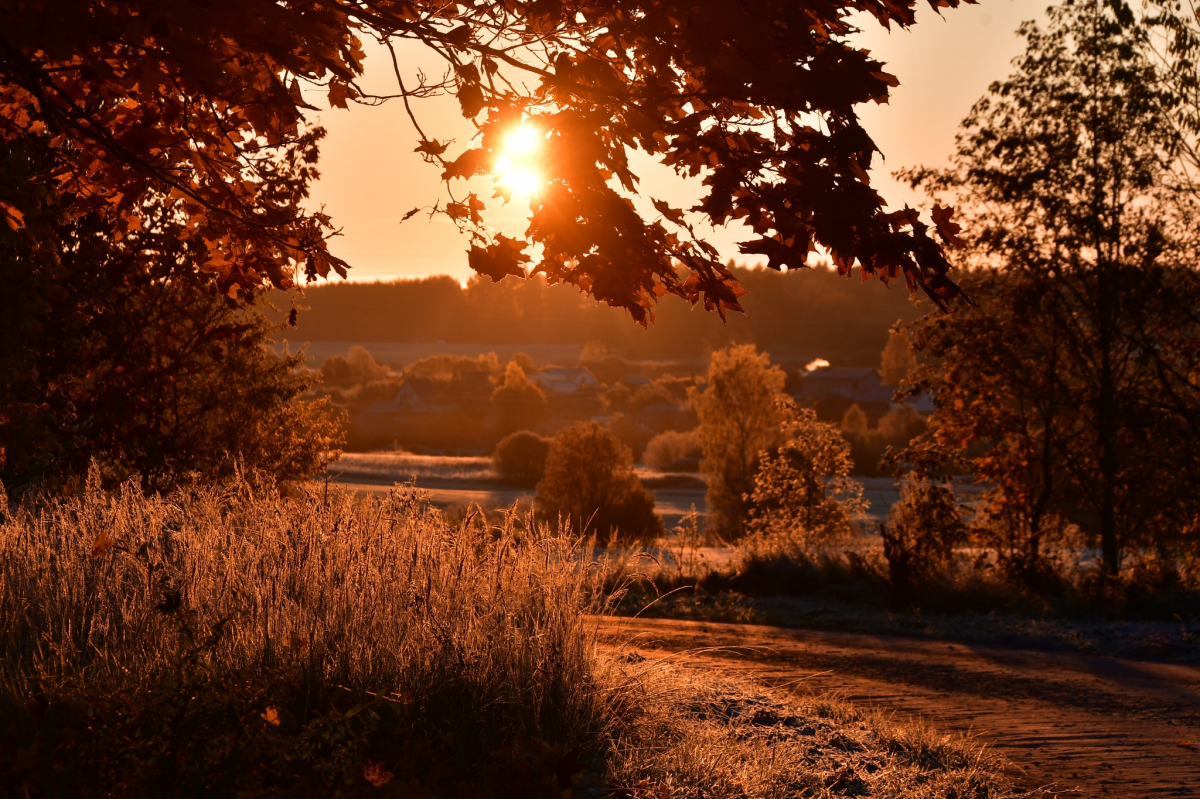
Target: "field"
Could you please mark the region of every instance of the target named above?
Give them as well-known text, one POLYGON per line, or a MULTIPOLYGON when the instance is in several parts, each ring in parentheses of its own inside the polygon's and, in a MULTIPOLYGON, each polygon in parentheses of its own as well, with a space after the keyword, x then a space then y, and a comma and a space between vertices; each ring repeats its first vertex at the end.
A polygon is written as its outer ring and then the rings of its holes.
POLYGON ((22 796, 390 795, 523 796, 606 795, 627 797, 853 795, 932 797, 1013 795, 1012 782, 975 742, 882 717, 837 700, 805 699, 733 675, 672 665, 673 659, 646 658, 620 639, 600 638, 597 625, 607 606, 591 553, 529 520, 510 516, 502 525, 451 524, 418 493, 405 489, 359 498, 323 485, 280 498, 272 485, 248 478, 217 486, 197 485, 166 496, 147 496, 131 485, 105 493, 94 480, 81 495, 5 506, 0 531, 0 720, 0 795, 22 796))

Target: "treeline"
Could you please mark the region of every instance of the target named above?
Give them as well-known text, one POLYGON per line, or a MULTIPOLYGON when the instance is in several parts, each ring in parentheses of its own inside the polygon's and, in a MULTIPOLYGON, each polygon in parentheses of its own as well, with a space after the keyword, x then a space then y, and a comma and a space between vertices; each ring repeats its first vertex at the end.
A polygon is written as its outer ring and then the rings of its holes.
MULTIPOLYGON (((877 365, 891 324, 916 318, 920 312, 903 283, 887 285, 875 280, 842 277, 827 268, 785 272, 735 266, 734 270, 748 294, 742 299, 746 314, 731 314, 724 325, 719 316, 674 300, 660 303, 656 320, 645 329, 633 322, 625 311, 596 304, 571 286, 549 286, 540 275, 524 281, 510 278, 498 283, 475 277, 464 287, 448 275, 381 283, 329 283, 307 289, 292 340, 364 342, 475 342, 491 345, 572 344, 599 342, 631 359, 697 359, 734 342, 751 343, 783 360, 824 358, 841 365, 877 365)), ((290 300, 283 295, 275 303, 287 311, 290 300)))

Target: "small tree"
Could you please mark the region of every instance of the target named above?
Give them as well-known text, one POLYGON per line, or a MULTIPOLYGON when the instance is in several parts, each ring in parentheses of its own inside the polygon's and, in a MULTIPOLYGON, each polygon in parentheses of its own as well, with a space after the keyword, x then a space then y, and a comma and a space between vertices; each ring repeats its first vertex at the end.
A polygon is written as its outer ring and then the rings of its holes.
POLYGON ((760 455, 780 442, 780 426, 790 415, 783 390, 785 374, 752 345, 736 345, 713 353, 704 391, 692 391, 693 405, 700 421, 698 431, 703 455, 701 466, 708 482, 707 499, 710 526, 719 534, 731 538, 744 536, 750 508, 749 494, 753 491, 760 455))
POLYGON ((576 530, 596 533, 602 537, 615 536, 622 538, 656 537, 662 533, 662 522, 654 512, 654 498, 644 488, 634 472, 631 451, 605 427, 595 422, 580 422, 561 431, 551 440, 543 478, 537 485, 537 505, 545 516, 569 521, 576 530))
POLYGON ((900 482, 900 499, 889 511, 887 522, 881 529, 885 556, 888 562, 890 581, 898 596, 906 596, 921 584, 929 580, 951 560, 954 548, 965 540, 967 531, 952 485, 948 480, 934 481, 915 472, 907 472, 900 482))
POLYGON ((514 484, 532 486, 536 485, 544 476, 550 441, 536 433, 526 430, 521 430, 508 435, 498 443, 492 455, 494 467, 501 478, 514 484))
POLYGON ((853 465, 850 445, 834 425, 818 421, 812 409, 801 409, 796 412, 797 418, 782 425, 783 444, 763 456, 750 498, 753 510, 751 529, 757 533, 784 536, 806 545, 828 541, 851 533, 853 520, 862 516, 869 505, 862 497, 863 485, 849 477, 853 465))

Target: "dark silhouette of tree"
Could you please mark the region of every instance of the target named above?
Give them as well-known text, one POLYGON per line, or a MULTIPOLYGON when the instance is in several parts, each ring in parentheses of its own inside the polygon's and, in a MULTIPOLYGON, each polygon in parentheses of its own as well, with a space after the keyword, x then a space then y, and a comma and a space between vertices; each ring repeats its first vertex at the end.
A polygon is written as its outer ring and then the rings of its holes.
MULTIPOLYGON (((324 85, 330 104, 402 102, 418 131, 417 152, 442 172, 448 200, 433 207, 470 232, 470 266, 493 280, 526 273, 526 265, 646 321, 659 297, 670 294, 718 311, 738 309, 742 288, 680 209, 650 197, 658 217, 644 218, 629 200, 639 192, 627 152, 638 149, 684 175, 701 177, 706 193, 691 211, 715 225, 741 219, 751 232, 741 251, 766 256, 772 268, 801 267, 819 245, 844 273, 854 264, 886 280, 900 278, 944 304, 958 291, 946 275, 949 210, 938 208, 931 228, 909 209, 889 213, 868 179, 876 147, 858 121, 857 105, 885 102, 897 79, 850 41, 852 11, 887 27, 913 25, 915 2, 762 1, 751 4, 641 0, 452 3, 384 0, 282 4, 269 0, 217 3, 188 0, 12 0, 0 4, 0 135, 7 141, 37 136, 45 166, 27 177, 57 193, 69 215, 99 214, 117 231, 145 223, 150 194, 171 202, 189 221, 178 234, 196 249, 194 268, 214 275, 222 293, 270 284, 282 287, 347 269, 327 248, 333 221, 301 207, 314 173, 322 129, 307 126, 301 86, 324 85), (455 180, 495 172, 504 139, 522 121, 532 126, 543 150, 546 175, 522 238, 509 238, 487 228, 482 215, 489 200, 454 193, 455 180), (412 101, 440 93, 452 93, 479 130, 470 147, 453 151, 421 126, 412 101), (390 49, 397 83, 390 95, 371 95, 356 83, 364 64, 363 37, 390 49), (445 61, 446 73, 434 79, 403 75, 394 48, 414 42, 445 61)), ((21 231, 32 208, 6 189, 0 211, 11 228, 21 231)), ((935 10, 960 0, 930 0, 935 10)))
POLYGON ((942 175, 915 174, 916 181, 955 193, 972 226, 974 272, 964 280, 978 306, 962 314, 926 317, 908 329, 917 349, 932 359, 913 382, 936 397, 938 408, 930 431, 904 457, 925 470, 944 456, 955 456, 993 485, 991 514, 1002 522, 1016 568, 1026 572, 1038 565, 1040 542, 1069 516, 1098 538, 1107 575, 1117 574, 1125 548, 1170 540, 1192 528, 1199 507, 1193 498, 1200 399, 1194 368, 1200 304, 1194 209, 1186 196, 1172 190, 1172 166, 1179 138, 1167 114, 1173 99, 1157 83, 1155 70, 1136 48, 1143 31, 1125 6, 1082 3, 1051 8, 1048 30, 1027 22, 1021 30, 1029 45, 1014 74, 977 104, 961 132, 955 169, 942 175))
POLYGON ((537 486, 537 506, 546 517, 568 521, 574 530, 597 534, 603 540, 612 535, 627 539, 654 537, 662 533, 662 523, 654 512, 654 498, 644 488, 634 472, 631 451, 605 427, 595 422, 580 422, 561 431, 552 438, 543 477, 537 486))
MULTIPOLYGON (((184 224, 169 204, 141 209, 144 225, 116 237, 103 214, 61 215, 51 196, 42 195, 25 221, 34 238, 0 225, 0 450, 0 479, 9 487, 58 486, 86 473, 93 461, 107 480, 138 476, 148 488, 165 488, 193 473, 212 477, 232 472, 238 458, 245 467, 263 470, 282 480, 300 479, 321 471, 340 445, 341 433, 325 402, 306 402, 300 396, 314 380, 297 370, 303 360, 299 355, 277 356, 270 351, 271 337, 278 329, 253 308, 241 307, 214 291, 214 281, 195 271, 198 242, 183 233, 184 224)), ((29 152, 0 147, 0 182, 23 174, 29 152)))

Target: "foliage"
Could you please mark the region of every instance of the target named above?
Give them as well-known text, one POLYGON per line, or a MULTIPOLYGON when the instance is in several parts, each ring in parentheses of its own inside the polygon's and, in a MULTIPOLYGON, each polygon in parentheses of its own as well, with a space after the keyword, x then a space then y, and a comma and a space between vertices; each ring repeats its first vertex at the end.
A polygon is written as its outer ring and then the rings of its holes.
POLYGON ((934 481, 915 472, 905 473, 900 483, 900 499, 889 511, 886 524, 880 529, 891 583, 898 596, 903 597, 940 574, 953 558, 954 548, 965 542, 967 531, 952 484, 948 481, 934 481))
POLYGON ((708 481, 707 502, 710 526, 722 536, 737 538, 745 533, 750 509, 749 496, 754 488, 754 479, 761 453, 779 444, 781 423, 789 417, 789 411, 783 403, 784 372, 751 345, 738 345, 712 353, 705 390, 692 392, 693 405, 700 420, 698 431, 703 455, 701 469, 708 481))
POLYGON ((863 515, 868 506, 862 497, 863 486, 849 477, 853 465, 849 444, 834 425, 817 421, 815 412, 810 409, 797 409, 794 417, 782 426, 783 443, 766 453, 755 476, 753 491, 750 496, 752 511, 751 530, 759 536, 781 538, 794 542, 802 548, 846 537, 852 532, 852 522, 863 515))
MULTIPOLYGON (((945 208, 935 214, 936 239, 910 208, 890 213, 868 182, 875 146, 857 118, 857 105, 886 102, 898 80, 851 42, 851 13, 884 26, 914 24, 914 2, 855 4, 828 2, 805 8, 780 0, 747 5, 668 5, 631 1, 450 4, 429 1, 283 5, 267 0, 212 6, 181 0, 144 2, 39 0, 1 5, 0 116, 4 138, 39 136, 47 164, 30 178, 74 199, 72 213, 104 213, 115 230, 139 223, 139 205, 150 190, 179 201, 187 239, 206 251, 194 267, 215 274, 222 289, 293 285, 300 268, 310 280, 347 267, 327 250, 333 223, 323 213, 303 211, 322 131, 306 128, 302 86, 322 85, 332 106, 402 101, 420 135, 417 150, 449 182, 494 171, 504 138, 522 119, 534 126, 547 171, 522 239, 508 238, 484 226, 485 201, 472 192, 434 207, 471 232, 469 264, 492 280, 524 272, 534 246, 542 250, 536 269, 646 321, 658 297, 669 293, 723 312, 739 308, 737 282, 679 209, 653 198, 658 217, 647 222, 627 200, 638 193, 627 150, 635 149, 687 176, 701 176, 705 194, 692 211, 713 224, 742 219, 753 232, 742 251, 767 256, 772 268, 804 266, 815 246, 825 249, 843 272, 859 261, 867 272, 916 285, 941 303, 956 295, 941 242, 953 240, 945 208), (391 50, 414 43, 446 63, 441 79, 395 72, 397 86, 388 96, 371 95, 356 83, 365 58, 360 36, 391 50), (412 100, 449 92, 480 131, 466 150, 450 154, 448 142, 425 135, 412 100)), ((32 209, 6 192, 2 214, 14 229, 32 209)), ((932 7, 956 6, 959 0, 933 0, 932 7)))
MULTIPOLYGON (((51 204, 25 217, 26 227, 54 244, 45 246, 0 225, 0 319, 0 476, 10 487, 55 486, 80 479, 94 460, 110 481, 136 475, 149 487, 168 487, 193 472, 210 476, 230 474, 238 458, 247 467, 268 471, 281 480, 300 479, 321 471, 341 444, 340 425, 325 402, 300 399, 313 380, 301 370, 302 354, 273 355, 271 340, 283 325, 270 324, 254 307, 240 307, 215 293, 213 280, 195 273, 197 250, 171 205, 143 208, 148 227, 116 236, 100 215, 70 217, 51 204)), ((0 181, 16 180, 30 161, 25 150, 9 149, 0 154, 0 181)))
POLYGON ((1197 436, 1200 432, 1200 391, 1194 378, 1200 302, 1195 209, 1188 197, 1173 190, 1172 161, 1180 140, 1169 119, 1173 100, 1137 47, 1145 30, 1125 6, 1084 3, 1052 8, 1050 28, 1021 27, 1029 45, 1014 74, 978 103, 963 126, 955 168, 945 175, 915 174, 929 186, 955 192, 976 234, 971 255, 976 270, 965 280, 977 307, 939 319, 930 315, 908 328, 916 348, 932 360, 914 376, 913 386, 937 398, 931 430, 901 457, 930 473, 955 460, 995 487, 991 512, 1024 541, 1015 556, 1018 568, 1036 572, 1044 538, 1071 520, 1099 543, 1108 575, 1116 575, 1126 552, 1151 544, 1194 539, 1197 436))
POLYGON ((898 387, 917 366, 917 361, 908 335, 902 327, 893 327, 889 332, 888 342, 881 355, 880 373, 882 385, 892 387, 898 387))
POLYGON ((634 471, 631 452, 607 428, 595 422, 581 422, 564 429, 553 437, 547 457, 544 476, 537 486, 537 503, 541 512, 550 519, 560 518, 576 529, 597 534, 603 539, 611 535, 629 539, 654 537, 662 533, 662 523, 654 512, 654 499, 642 486, 634 471))
POLYGON ((601 755, 626 706, 626 687, 597 660, 586 614, 596 608, 574 543, 510 516, 497 525, 450 526, 411 489, 361 499, 320 488, 281 498, 271 485, 243 478, 220 486, 198 484, 166 496, 147 496, 131 483, 108 495, 92 480, 83 494, 10 507, 0 520, 0 698, 0 794, 56 796, 103 795, 159 796, 168 784, 173 795, 365 795, 379 786, 413 797, 444 795, 465 781, 479 797, 560 796, 582 764, 601 755))
POLYGON ((509 361, 506 367, 501 382, 492 394, 490 402, 496 418, 495 422, 499 430, 504 433, 534 426, 543 420, 546 414, 547 404, 546 396, 540 387, 529 380, 525 372, 516 361, 509 361))
POLYGON ((549 440, 531 431, 521 430, 508 435, 498 443, 492 455, 493 464, 496 471, 502 479, 522 485, 534 486, 543 478, 550 446, 549 440))
POLYGON ((363 385, 386 378, 390 375, 390 369, 376 362, 370 352, 360 345, 352 345, 346 356, 335 355, 325 359, 321 365, 321 379, 324 384, 337 387, 350 387, 363 385))
POLYGON ((648 466, 661 472, 682 471, 698 471, 701 454, 701 449, 697 433, 693 430, 688 432, 666 431, 657 435, 648 442, 644 455, 644 461, 648 466))

